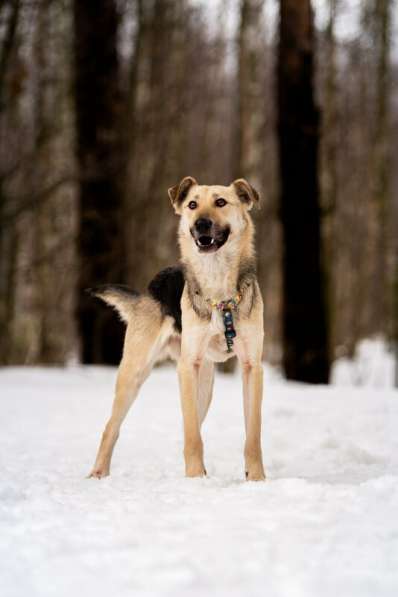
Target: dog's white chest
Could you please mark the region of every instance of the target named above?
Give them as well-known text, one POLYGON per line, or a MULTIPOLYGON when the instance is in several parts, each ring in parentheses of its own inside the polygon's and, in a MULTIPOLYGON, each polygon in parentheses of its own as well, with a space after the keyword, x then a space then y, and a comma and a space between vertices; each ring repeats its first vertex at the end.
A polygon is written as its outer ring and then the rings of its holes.
POLYGON ((224 333, 224 325, 221 312, 216 309, 213 309, 210 323, 210 327, 211 331, 213 334, 224 333))
POLYGON ((228 352, 225 336, 225 329, 222 314, 218 311, 214 309, 211 319, 209 329, 210 338, 207 350, 207 357, 216 362, 224 362, 234 354, 234 352, 228 352))

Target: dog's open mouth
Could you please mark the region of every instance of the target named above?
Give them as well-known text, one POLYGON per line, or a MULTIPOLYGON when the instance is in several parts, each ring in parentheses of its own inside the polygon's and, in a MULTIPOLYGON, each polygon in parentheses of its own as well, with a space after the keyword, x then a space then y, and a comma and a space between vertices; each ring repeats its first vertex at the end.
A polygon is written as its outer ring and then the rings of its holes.
POLYGON ((211 236, 203 235, 198 238, 195 241, 198 247, 202 249, 210 249, 215 243, 215 239, 211 236))
POLYGON ((206 253, 216 252, 220 247, 224 245, 228 238, 230 233, 230 228, 226 228, 221 230, 217 230, 214 235, 209 235, 209 234, 197 236, 193 232, 192 235, 194 237, 195 243, 199 250, 199 252, 206 253))

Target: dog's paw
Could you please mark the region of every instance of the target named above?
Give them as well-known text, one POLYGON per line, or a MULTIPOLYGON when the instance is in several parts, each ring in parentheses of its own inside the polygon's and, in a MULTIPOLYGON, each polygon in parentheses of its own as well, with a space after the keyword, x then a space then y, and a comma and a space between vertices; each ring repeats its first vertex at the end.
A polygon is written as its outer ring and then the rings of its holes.
POLYGON ((100 479, 110 475, 110 473, 109 468, 101 467, 95 467, 87 477, 88 478, 95 478, 100 479))
POLYGON ((203 465, 199 464, 192 464, 186 466, 185 476, 190 478, 203 477, 207 476, 207 474, 206 470, 203 465))
POLYGON ((251 481, 264 481, 266 478, 262 463, 258 463, 260 464, 252 465, 249 470, 246 470, 246 480, 251 481))

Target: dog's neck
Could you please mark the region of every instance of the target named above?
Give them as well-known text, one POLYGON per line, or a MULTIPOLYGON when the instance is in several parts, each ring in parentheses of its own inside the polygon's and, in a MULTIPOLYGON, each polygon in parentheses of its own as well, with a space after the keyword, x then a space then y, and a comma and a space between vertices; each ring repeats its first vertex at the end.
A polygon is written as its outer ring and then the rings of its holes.
POLYGON ((255 258, 252 240, 252 227, 250 226, 242 235, 247 237, 229 241, 215 253, 199 253, 196 246, 192 243, 191 239, 181 239, 185 277, 191 294, 199 294, 205 299, 211 299, 219 301, 231 299, 239 291, 244 291, 244 285, 255 276, 255 258))

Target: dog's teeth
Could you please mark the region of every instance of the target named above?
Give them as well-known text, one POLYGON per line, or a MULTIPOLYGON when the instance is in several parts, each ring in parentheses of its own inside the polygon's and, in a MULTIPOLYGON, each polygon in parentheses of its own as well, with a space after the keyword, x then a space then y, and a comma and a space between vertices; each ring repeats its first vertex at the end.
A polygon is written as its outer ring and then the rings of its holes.
POLYGON ((214 238, 212 238, 210 244, 210 245, 214 244, 214 238))

